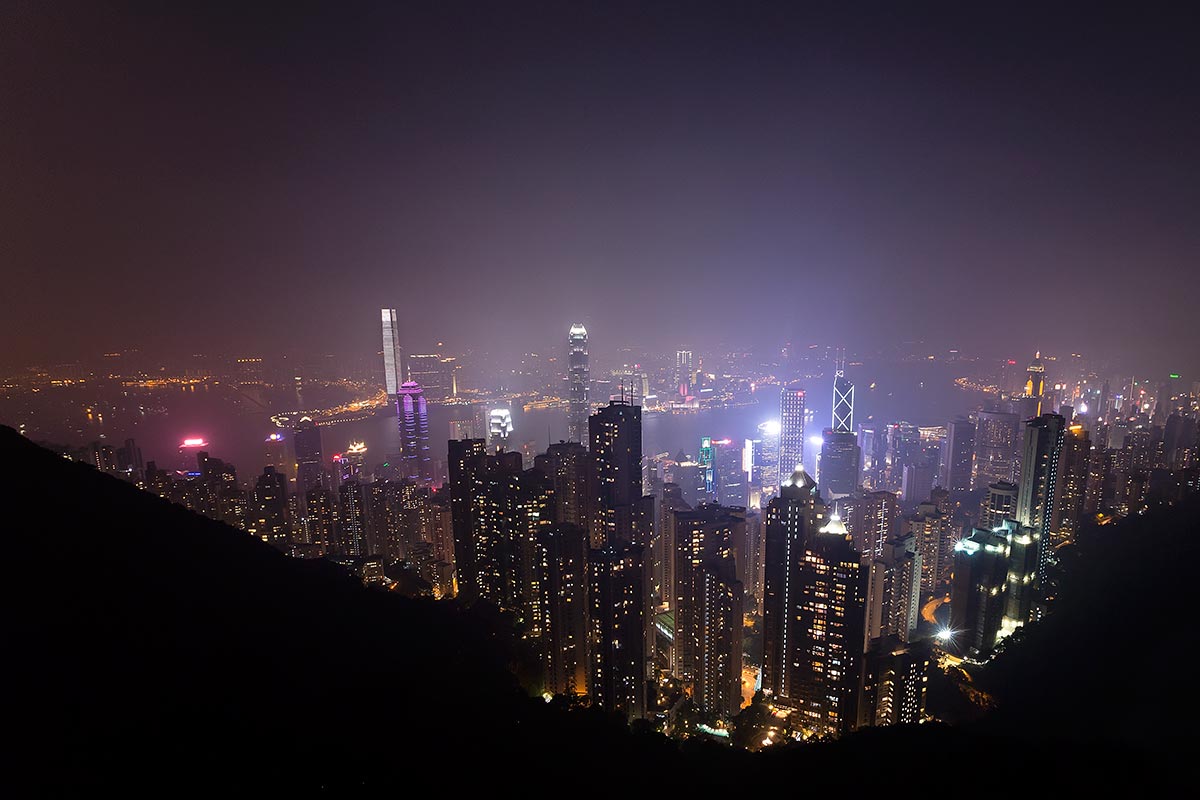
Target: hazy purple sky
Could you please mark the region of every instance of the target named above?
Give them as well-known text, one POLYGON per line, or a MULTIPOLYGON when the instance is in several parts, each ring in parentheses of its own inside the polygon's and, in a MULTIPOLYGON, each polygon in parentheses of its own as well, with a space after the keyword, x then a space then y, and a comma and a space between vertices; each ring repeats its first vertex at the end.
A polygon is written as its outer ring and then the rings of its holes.
POLYGON ((611 342, 773 344, 788 338, 864 345, 897 339, 1020 352, 1046 346, 1142 360, 1150 368, 1200 372, 1200 98, 1196 24, 1136 5, 1108 18, 1096 3, 1048 13, 1045 5, 990 4, 988 10, 904 3, 798 12, 791 4, 546 3, 235 4, 6 2, 0 10, 0 334, 7 361, 78 357, 132 345, 183 352, 282 348, 348 351, 376 347, 379 306, 406 308, 405 334, 419 345, 440 338, 455 346, 541 343, 578 318, 611 342))

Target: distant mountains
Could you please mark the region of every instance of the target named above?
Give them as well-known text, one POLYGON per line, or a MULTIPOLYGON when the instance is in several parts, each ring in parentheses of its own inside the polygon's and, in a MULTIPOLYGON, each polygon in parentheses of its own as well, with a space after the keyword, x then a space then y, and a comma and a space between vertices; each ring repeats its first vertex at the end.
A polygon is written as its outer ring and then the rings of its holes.
POLYGON ((753 796, 766 787, 885 786, 897 796, 1013 786, 1145 786, 1168 775, 1185 742, 1174 733, 1194 709, 1187 614, 1196 562, 1198 504, 1095 531, 1079 555, 1059 611, 979 678, 1002 703, 982 724, 868 730, 831 745, 771 749, 757 756, 709 743, 675 743, 592 712, 569 712, 522 694, 509 669, 511 654, 502 628, 451 603, 413 600, 365 588, 331 564, 289 559, 251 538, 37 446, 0 426, 0 526, 5 540, 5 720, 13 742, 4 783, 47 793, 103 788, 137 793, 298 789, 333 793, 488 790, 568 797, 584 791, 641 796, 645 791, 731 788, 753 796))

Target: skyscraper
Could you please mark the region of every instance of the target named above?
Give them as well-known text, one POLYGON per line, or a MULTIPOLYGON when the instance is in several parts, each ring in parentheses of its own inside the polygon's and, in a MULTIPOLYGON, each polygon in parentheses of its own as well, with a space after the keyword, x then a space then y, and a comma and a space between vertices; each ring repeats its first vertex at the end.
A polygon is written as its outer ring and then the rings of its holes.
POLYGON ((1025 385, 1024 397, 1037 401, 1029 405, 1034 417, 1042 414, 1042 403, 1045 387, 1045 367, 1040 358, 1040 351, 1038 351, 1027 369, 1027 379, 1025 385))
POLYGON ((952 491, 968 491, 971 487, 972 470, 974 459, 976 425, 968 419, 960 418, 947 424, 947 437, 944 444, 943 466, 940 480, 943 487, 952 491))
POLYGON ((1000 635, 1007 603, 1009 556, 1007 536, 993 531, 975 528, 971 536, 956 543, 951 598, 951 618, 952 644, 962 653, 988 654, 993 649, 1000 635))
POLYGON ((833 394, 832 431, 839 433, 848 433, 853 431, 854 393, 854 385, 844 375, 844 360, 840 360, 835 373, 833 394))
POLYGON ((1006 481, 1000 481, 988 485, 986 493, 981 502, 981 506, 979 526, 986 530, 992 530, 1000 526, 1005 519, 1016 519, 1017 498, 1019 490, 1016 484, 1006 481))
POLYGON ((433 481, 432 463, 429 442, 429 426, 426 402, 421 385, 409 380, 401 385, 397 399, 397 405, 402 437, 402 453, 405 477, 426 483, 433 481))
POLYGON ((678 350, 676 354, 673 393, 681 397, 685 397, 692 393, 694 372, 693 354, 692 350, 678 350))
POLYGON ((896 531, 897 520, 900 516, 899 504, 895 494, 887 491, 866 492, 860 496, 851 498, 840 503, 839 507, 843 509, 842 517, 851 535, 856 548, 867 557, 878 557, 882 555, 884 546, 896 531))
POLYGON ((538 557, 534 559, 534 569, 540 573, 537 583, 542 594, 546 613, 543 649, 546 690, 552 694, 586 695, 588 666, 586 655, 587 627, 587 533, 576 524, 562 523, 545 527, 537 534, 538 557))
POLYGON ((795 683, 791 689, 804 728, 815 735, 840 736, 853 730, 859 725, 859 704, 861 695, 869 567, 853 547, 849 535, 836 514, 808 540, 798 575, 798 640, 795 655, 796 662, 795 683))
POLYGON ((780 419, 780 445, 779 476, 790 475, 804 462, 804 438, 805 392, 797 382, 784 387, 781 392, 780 419))
POLYGON ((1042 593, 1048 591, 1046 571, 1052 557, 1049 536, 1052 529, 1058 488, 1058 472, 1065 431, 1065 420, 1057 414, 1044 414, 1026 423, 1022 455, 1021 478, 1017 506, 1017 521, 1031 529, 1038 548, 1037 563, 1037 576, 1042 593))
POLYGON ((977 487, 1000 481, 1013 481, 1015 472, 1019 467, 1015 464, 1017 448, 1018 414, 1000 411, 981 411, 978 415, 978 420, 975 438, 975 472, 974 485, 977 487))
POLYGON ((739 442, 726 438, 712 441, 717 500, 724 505, 745 507, 748 502, 747 474, 744 469, 744 449, 739 442))
POLYGON ((1054 506, 1050 532, 1051 546, 1073 541, 1083 515, 1083 509, 1086 492, 1091 452, 1091 441, 1082 424, 1073 424, 1068 427, 1064 436, 1060 459, 1059 476, 1056 484, 1058 496, 1054 506))
POLYGON ((800 640, 798 625, 799 589, 799 574, 808 540, 825 521, 825 506, 811 477, 800 468, 781 484, 780 495, 771 500, 766 511, 763 624, 764 640, 764 654, 762 686, 776 703, 795 708, 797 648, 800 640))
POLYGON ((607 711, 621 714, 630 720, 645 717, 647 687, 645 658, 647 634, 646 588, 648 584, 644 551, 639 545, 612 542, 588 552, 587 631, 588 694, 595 705, 607 711))
POLYGON ((483 544, 475 533, 477 525, 477 487, 483 480, 484 460, 487 450, 485 441, 481 439, 449 440, 448 445, 448 464, 454 550, 459 596, 468 602, 480 597, 479 564, 485 556, 483 544))
POLYGON ((861 465, 861 449, 858 444, 856 434, 848 431, 838 431, 831 428, 824 431, 820 459, 820 475, 822 490, 831 501, 853 494, 860 487, 861 465))
POLYGON ((458 392, 454 372, 456 363, 454 358, 444 358, 438 354, 412 354, 407 357, 408 379, 421 385, 427 400, 441 401, 452 397, 458 392))
POLYGON ((257 480, 248 507, 246 529, 248 533, 281 550, 286 549, 288 540, 286 477, 271 466, 267 466, 257 480))
POLYGON ((297 491, 303 498, 310 489, 324 484, 324 466, 320 430, 311 417, 306 416, 301 418, 293 430, 293 439, 297 468, 297 491))
POLYGON ((592 471, 589 487, 590 507, 588 525, 592 548, 599 549, 616 539, 627 544, 635 542, 635 523, 641 511, 642 502, 641 461, 642 457, 641 408, 621 401, 612 401, 588 419, 589 443, 592 471))
POLYGON ((585 440, 588 430, 590 375, 588 345, 588 334, 582 322, 571 325, 568 338, 568 371, 569 393, 568 424, 568 441, 581 442, 585 440))
POLYGON ((386 390, 389 397, 395 397, 403 384, 408 380, 407 368, 399 338, 397 314, 395 309, 381 309, 385 382, 386 390))
POLYGON ((694 509, 673 512, 675 579, 675 596, 671 606, 675 612, 674 669, 676 676, 692 689, 695 700, 702 708, 724 716, 731 716, 740 705, 740 696, 743 587, 736 574, 735 543, 745 541, 746 509, 706 504, 694 509))
POLYGON ((548 476, 553 486, 555 502, 554 517, 556 522, 573 524, 586 530, 588 515, 587 490, 590 473, 590 456, 584 445, 576 442, 560 442, 549 446, 546 453, 538 455, 535 459, 535 467, 548 476))

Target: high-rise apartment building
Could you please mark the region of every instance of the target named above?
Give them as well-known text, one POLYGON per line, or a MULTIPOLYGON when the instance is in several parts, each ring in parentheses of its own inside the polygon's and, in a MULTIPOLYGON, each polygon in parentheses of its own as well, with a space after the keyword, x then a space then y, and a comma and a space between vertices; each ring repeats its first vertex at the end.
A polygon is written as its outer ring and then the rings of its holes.
POLYGON ((641 408, 621 401, 612 401, 588 419, 589 447, 592 474, 589 483, 590 506, 588 525, 592 548, 599 549, 615 539, 627 544, 635 542, 635 525, 642 510, 641 450, 641 408))
POLYGON ((1016 518, 1023 525, 1032 529, 1034 539, 1038 542, 1037 575, 1043 592, 1048 591, 1046 571, 1052 557, 1049 535, 1053 528, 1055 501, 1058 495, 1059 467, 1065 432, 1065 420, 1057 414, 1045 414, 1026 422, 1016 518))
POLYGON ((306 416, 301 418, 294 428, 292 436, 297 468, 297 492, 303 497, 310 489, 323 485, 325 481, 325 469, 322 450, 320 430, 311 417, 306 416))

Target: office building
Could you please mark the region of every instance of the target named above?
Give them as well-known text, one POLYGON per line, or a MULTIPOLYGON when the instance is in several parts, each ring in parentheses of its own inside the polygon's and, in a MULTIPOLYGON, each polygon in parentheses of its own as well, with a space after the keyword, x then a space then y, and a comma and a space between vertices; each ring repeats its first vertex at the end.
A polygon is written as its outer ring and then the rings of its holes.
POLYGON ((302 496, 306 496, 308 491, 325 484, 325 470, 321 440, 320 429, 310 417, 306 416, 301 418, 293 429, 292 437, 296 460, 297 478, 297 492, 302 496))
POLYGON ((454 397, 457 393, 455 370, 457 362, 452 358, 444 358, 438 354, 412 354, 407 357, 408 373, 408 380, 419 384, 422 388, 426 400, 441 401, 454 397))
POLYGON ((1040 351, 1035 354, 1034 359, 1027 368, 1027 378, 1024 391, 1024 398, 1034 401, 1026 406, 1028 413, 1022 418, 1030 418, 1042 415, 1042 407, 1045 391, 1045 366, 1041 360, 1040 351))
POLYGON ((736 506, 745 507, 748 503, 748 475, 744 467, 744 450, 740 442, 726 438, 712 441, 713 465, 715 477, 715 491, 717 502, 727 506, 736 506))
POLYGON ((853 494, 859 489, 861 473, 861 453, 856 434, 848 431, 841 432, 827 428, 824 432, 820 458, 820 479, 823 492, 831 501, 853 494))
POLYGON ((370 546, 369 516, 366 490, 357 477, 350 477, 338 486, 338 503, 337 528, 338 554, 345 559, 357 559, 373 555, 370 546))
POLYGON ((839 512, 851 535, 856 549, 866 556, 873 558, 881 556, 885 544, 897 531, 897 524, 901 516, 898 499, 894 493, 886 491, 874 491, 847 498, 838 503, 839 512))
POLYGON ((903 466, 901 489, 901 502, 903 507, 907 509, 913 508, 930 497, 933 489, 936 470, 933 464, 927 463, 908 463, 903 466))
POLYGON ((433 468, 429 440, 429 427, 427 406, 422 387, 417 382, 409 381, 402 384, 397 397, 397 407, 400 424, 404 477, 428 484, 433 480, 433 468))
POLYGON ((386 391, 390 399, 395 397, 403 384, 409 380, 404 354, 400 342, 397 315, 395 309, 381 309, 385 382, 386 391))
POLYGON ((942 458, 942 470, 940 478, 940 485, 947 489, 957 492, 970 490, 972 485, 972 474, 974 463, 976 426, 974 422, 964 418, 960 418, 948 423, 942 458))
POLYGON ((805 392, 798 383, 786 385, 781 391, 780 418, 780 443, 779 472, 780 476, 789 475, 804 463, 805 423, 805 392))
POLYGON ((764 588, 763 611, 764 657, 761 686, 775 702, 788 707, 796 707, 798 649, 801 635, 798 624, 800 571, 808 541, 826 521, 826 508, 811 477, 800 468, 781 484, 780 494, 768 503, 765 518, 764 588))
POLYGON ((1052 529, 1058 488, 1059 467, 1065 432, 1065 420, 1057 414, 1045 414, 1026 422, 1016 518, 1021 524, 1031 529, 1033 537, 1039 544, 1037 576, 1043 592, 1050 591, 1046 581, 1052 550, 1049 543, 1049 535, 1052 529))
POLYGON ((590 376, 588 342, 588 334, 585 327, 580 323, 576 323, 569 329, 568 344, 568 441, 585 442, 588 435, 588 419, 590 412, 589 394, 590 390, 590 376))
POLYGON ((508 449, 514 428, 511 412, 509 408, 497 408, 488 412, 488 433, 487 437, 488 447, 491 452, 500 452, 508 449))
POLYGON ((1003 411, 980 411, 978 415, 975 438, 975 465, 974 486, 978 487, 1001 481, 1012 482, 1018 468, 1015 463, 1018 446, 1018 429, 1019 419, 1017 414, 1003 411))
POLYGON ((693 352, 689 350, 678 350, 676 354, 674 374, 674 394, 681 398, 685 398, 693 394, 695 374, 693 360, 693 352))

